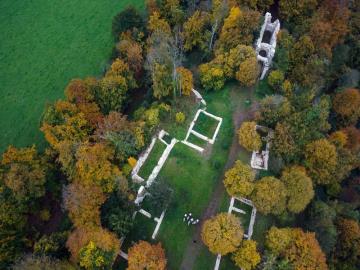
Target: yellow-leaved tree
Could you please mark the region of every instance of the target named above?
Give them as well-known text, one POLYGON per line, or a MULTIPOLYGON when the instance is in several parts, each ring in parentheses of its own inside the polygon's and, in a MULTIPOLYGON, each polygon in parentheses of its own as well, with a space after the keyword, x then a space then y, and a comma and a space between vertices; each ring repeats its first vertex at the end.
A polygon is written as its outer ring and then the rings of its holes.
POLYGON ((251 198, 258 211, 266 215, 271 213, 272 214, 279 214, 283 213, 286 208, 286 198, 287 194, 286 189, 284 185, 281 181, 274 177, 268 176, 269 177, 264 177, 255 183, 254 189, 251 195, 251 198))
POLYGON ((234 166, 225 173, 224 184, 226 189, 230 196, 240 196, 245 197, 251 194, 253 190, 255 177, 255 173, 249 166, 244 164, 240 160, 236 161, 234 166))
POLYGON ((212 253, 217 254, 225 255, 229 253, 234 252, 239 246, 242 240, 243 236, 243 230, 241 226, 240 221, 238 218, 231 214, 225 213, 221 213, 216 216, 208 220, 203 224, 201 236, 204 243, 209 249, 212 253))
POLYGON ((255 269, 256 266, 260 263, 261 259, 259 252, 257 250, 257 244, 255 241, 251 240, 246 240, 241 243, 239 249, 233 253, 232 258, 236 265, 237 266, 244 270, 250 270, 255 269))
POLYGON ((262 142, 261 143, 261 138, 257 131, 256 130, 256 123, 254 122, 243 122, 239 130, 238 129, 239 142, 243 147, 249 151, 256 151, 260 150, 262 142))
POLYGON ((291 212, 295 213, 299 213, 303 211, 310 202, 314 196, 313 184, 311 178, 307 176, 305 168, 300 166, 293 166, 286 169, 282 172, 281 180, 285 185, 288 198, 287 199, 287 209, 291 212))
POLYGON ((101 187, 104 192, 112 192, 117 184, 126 185, 126 179, 123 179, 119 168, 111 162, 114 156, 114 149, 102 143, 97 143, 93 144, 87 143, 83 143, 78 149, 76 153, 76 173, 78 180, 87 184, 95 184, 101 187))
POLYGON ((178 79, 178 84, 180 91, 181 94, 188 96, 190 95, 191 91, 193 88, 193 76, 191 71, 183 67, 178 67, 176 70, 178 75, 179 81, 178 79))
POLYGON ((326 139, 321 139, 314 141, 307 145, 305 151, 305 164, 314 183, 323 185, 330 184, 333 177, 331 177, 336 169, 337 163, 337 156, 336 147, 332 144, 326 139))

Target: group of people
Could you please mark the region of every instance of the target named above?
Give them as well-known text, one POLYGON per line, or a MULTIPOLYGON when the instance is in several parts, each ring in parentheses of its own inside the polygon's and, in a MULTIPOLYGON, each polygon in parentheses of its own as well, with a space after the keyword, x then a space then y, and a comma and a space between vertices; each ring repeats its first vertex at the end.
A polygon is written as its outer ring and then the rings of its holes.
POLYGON ((195 225, 199 223, 199 219, 195 219, 192 217, 192 213, 185 213, 184 215, 183 222, 186 222, 189 227, 190 223, 191 225, 195 225))

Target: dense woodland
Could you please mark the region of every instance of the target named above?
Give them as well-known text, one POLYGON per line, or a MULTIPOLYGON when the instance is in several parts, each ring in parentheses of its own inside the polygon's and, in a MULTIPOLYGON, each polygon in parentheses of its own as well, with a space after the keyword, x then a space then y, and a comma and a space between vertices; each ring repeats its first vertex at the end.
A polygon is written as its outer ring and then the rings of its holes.
MULTIPOLYGON (((45 151, 39 153, 35 146, 20 148, 9 146, 2 156, 0 166, 0 269, 117 269, 120 239, 128 234, 133 224, 132 215, 136 208, 134 201, 137 191, 129 175, 140 153, 144 150, 163 121, 172 121, 180 126, 187 116, 181 110, 190 97, 193 86, 200 91, 221 91, 227 83, 237 83, 245 90, 256 91, 263 97, 259 102, 255 118, 242 124, 237 133, 240 144, 249 151, 260 149, 261 140, 254 128, 257 123, 275 130, 271 145, 270 173, 257 179, 250 166, 238 161, 225 174, 223 181, 227 192, 233 196, 241 196, 251 199, 260 213, 273 216, 278 223, 267 231, 265 244, 243 239, 244 230, 236 217, 222 213, 204 222, 202 230, 203 242, 213 254, 230 254, 236 266, 245 270, 258 269, 284 270, 323 269, 355 270, 360 268, 360 186, 359 167, 360 133, 359 129, 360 105, 360 1, 320 0, 223 0, 204 1, 196 0, 148 0, 145 12, 129 7, 113 18, 114 49, 108 67, 100 78, 73 79, 65 89, 65 98, 45 107, 40 128, 49 144, 45 151), (265 80, 258 81, 261 68, 257 60, 254 47, 266 10, 282 22, 273 65, 265 80)), ((128 269, 166 269, 166 252, 160 243, 140 241, 129 249, 128 269)), ((161 205, 167 198, 160 185, 155 203, 161 205)))

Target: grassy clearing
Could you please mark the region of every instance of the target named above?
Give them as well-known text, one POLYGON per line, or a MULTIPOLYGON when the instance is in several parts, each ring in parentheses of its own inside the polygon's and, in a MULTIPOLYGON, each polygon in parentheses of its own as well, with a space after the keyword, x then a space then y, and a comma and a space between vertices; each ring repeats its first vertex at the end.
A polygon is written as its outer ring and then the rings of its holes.
POLYGON ((208 142, 198 137, 191 133, 189 136, 189 137, 187 141, 191 143, 201 147, 204 148, 207 146, 208 142))
MULTIPOLYGON (((197 151, 181 143, 175 145, 159 175, 159 177, 166 181, 174 191, 172 199, 166 213, 158 235, 157 240, 161 242, 166 250, 168 262, 168 269, 178 269, 184 254, 185 249, 193 234, 195 227, 189 227, 182 222, 184 213, 188 212, 192 212, 195 217, 199 217, 207 206, 215 185, 219 179, 227 159, 229 149, 233 135, 233 130, 232 115, 235 104, 231 102, 231 88, 228 87, 222 91, 208 93, 205 97, 208 103, 208 110, 224 119, 216 141, 212 150, 212 154, 208 157, 204 157, 197 151)), ((174 121, 167 123, 162 123, 162 128, 169 132, 171 137, 175 137, 179 139, 185 138, 186 132, 198 108, 196 105, 191 109, 189 105, 186 110, 187 122, 181 125, 174 123, 174 121)), ((136 224, 133 231, 139 229, 143 224, 136 224)), ((136 240, 138 236, 134 236, 136 240)))
POLYGON ((200 113, 195 124, 194 129, 197 132, 211 139, 213 136, 215 132, 217 126, 219 122, 216 120, 208 116, 203 113, 200 113))
POLYGON ((140 169, 138 173, 139 176, 146 180, 150 175, 152 172, 154 168, 158 163, 159 160, 167 146, 164 143, 157 139, 154 146, 151 151, 147 159, 143 165, 140 169))
POLYGON ((231 116, 233 107, 224 104, 230 104, 230 89, 208 94, 205 98, 208 103, 208 110, 224 118, 223 124, 218 135, 218 138, 213 146, 212 155, 206 159, 200 153, 181 143, 176 144, 160 174, 161 177, 166 180, 174 191, 173 198, 166 214, 158 236, 158 238, 163 244, 166 250, 169 265, 169 269, 178 269, 182 259, 186 246, 194 232, 195 227, 189 227, 182 222, 184 213, 188 212, 192 212, 195 217, 199 217, 207 206, 214 188, 222 172, 221 168, 225 165, 233 133, 233 129, 231 116))
POLYGON ((100 75, 106 66, 113 46, 113 40, 111 34, 111 24, 113 16, 129 4, 133 5, 140 9, 144 9, 144 1, 118 0, 80 0, 76 1, 68 0, 59 1, 37 0, 30 1, 14 0, 1 0, 0 5, 0 41, 0 92, 1 96, 0 105, 0 154, 10 144, 20 147, 30 145, 34 143, 44 146, 44 140, 39 128, 40 118, 46 103, 62 98, 64 89, 69 81, 74 78, 100 75))

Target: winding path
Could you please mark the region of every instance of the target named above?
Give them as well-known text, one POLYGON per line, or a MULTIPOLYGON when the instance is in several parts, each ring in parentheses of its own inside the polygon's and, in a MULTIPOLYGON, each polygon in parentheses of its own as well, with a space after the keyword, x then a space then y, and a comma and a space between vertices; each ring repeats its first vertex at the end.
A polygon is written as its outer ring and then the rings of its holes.
MULTIPOLYGON (((236 133, 234 133, 230 150, 227 161, 220 178, 218 180, 208 205, 201 217, 201 221, 200 226, 197 226, 193 236, 189 242, 186 249, 179 269, 184 270, 189 270, 193 269, 195 261, 198 256, 200 251, 203 246, 201 238, 201 231, 202 223, 206 220, 218 213, 218 212, 225 189, 222 181, 224 174, 228 169, 232 167, 237 158, 237 155, 241 148, 241 146, 239 145, 236 133)), ((248 120, 253 118, 258 105, 257 102, 254 102, 251 108, 243 111, 239 105, 233 114, 233 122, 235 130, 239 128, 243 121, 248 120)))

